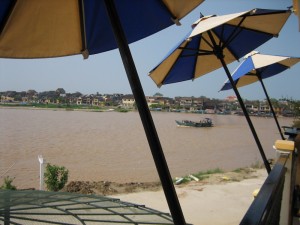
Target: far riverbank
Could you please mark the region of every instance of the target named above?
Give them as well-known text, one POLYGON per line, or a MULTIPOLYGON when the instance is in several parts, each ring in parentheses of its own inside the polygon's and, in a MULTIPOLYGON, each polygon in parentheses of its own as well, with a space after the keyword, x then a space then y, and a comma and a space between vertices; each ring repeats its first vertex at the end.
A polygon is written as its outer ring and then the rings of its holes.
POLYGON ((126 112, 130 111, 130 110, 115 108, 117 107, 83 107, 67 107, 63 106, 61 107, 57 107, 57 105, 53 105, 49 107, 43 104, 43 107, 39 106, 30 106, 14 105, 0 104, 0 109, 12 109, 31 110, 44 110, 63 111, 77 111, 96 112, 108 112, 113 111, 122 112, 126 112))

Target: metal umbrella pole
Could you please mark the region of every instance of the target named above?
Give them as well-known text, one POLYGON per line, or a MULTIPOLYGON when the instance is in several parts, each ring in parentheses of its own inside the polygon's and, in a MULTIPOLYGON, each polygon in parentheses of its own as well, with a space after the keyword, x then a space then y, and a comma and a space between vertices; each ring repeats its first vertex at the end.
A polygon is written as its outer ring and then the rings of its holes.
POLYGON ((249 126, 257 146, 262 158, 267 171, 269 173, 271 172, 271 168, 270 164, 267 159, 263 148, 260 142, 252 122, 248 113, 246 107, 240 94, 236 87, 231 75, 225 62, 224 58, 223 49, 218 45, 216 43, 210 31, 208 34, 213 44, 214 50, 213 52, 220 61, 224 69, 233 89, 236 96, 239 102, 249 126))
POLYGON ((272 104, 268 95, 264 84, 260 75, 257 75, 260 82, 262 86, 263 90, 265 94, 269 105, 274 118, 278 129, 281 136, 282 140, 285 140, 285 138, 280 127, 279 123, 274 110, 272 104))
POLYGON ((210 31, 208 31, 209 36, 213 44, 214 50, 213 52, 220 61, 223 67, 230 82, 238 100, 249 126, 254 138, 257 145, 267 171, 269 173, 271 172, 271 168, 269 163, 266 157, 263 149, 255 129, 249 115, 241 97, 239 93, 232 77, 230 71, 229 71, 224 59, 223 48, 216 44, 216 43, 210 31))
POLYGON ((167 201, 169 208, 173 218, 174 224, 179 225, 184 225, 186 224, 182 210, 174 187, 167 163, 163 152, 153 120, 149 110, 143 90, 138 75, 130 50, 118 16, 113 0, 105 0, 105 4, 110 21, 113 29, 114 35, 118 45, 120 53, 127 75, 138 109, 144 128, 148 141, 163 188, 167 201))
POLYGON ((229 79, 234 91, 236 95, 243 112, 245 117, 247 121, 253 136, 257 145, 262 158, 266 169, 269 174, 271 172, 271 168, 269 163, 266 157, 263 149, 257 134, 249 115, 241 97, 232 78, 230 73, 228 69, 224 60, 224 57, 218 57, 220 60, 222 64, 228 78, 229 79))

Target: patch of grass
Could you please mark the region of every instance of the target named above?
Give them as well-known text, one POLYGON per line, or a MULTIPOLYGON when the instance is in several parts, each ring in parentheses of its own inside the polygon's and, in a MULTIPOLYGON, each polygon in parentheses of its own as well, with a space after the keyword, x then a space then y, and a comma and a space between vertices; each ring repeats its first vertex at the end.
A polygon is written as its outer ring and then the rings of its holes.
MULTIPOLYGON (((193 174, 192 175, 200 180, 202 180, 206 179, 210 177, 210 175, 214 174, 223 173, 223 171, 221 169, 217 168, 216 169, 204 171, 201 171, 197 173, 193 174)), ((184 179, 179 183, 182 184, 187 183, 193 180, 189 175, 188 175, 181 177, 184 179)), ((174 179, 173 182, 176 183, 176 179, 174 179)))
POLYGON ((191 179, 187 176, 186 175, 180 183, 181 184, 187 183, 191 181, 191 179))
POLYGON ((236 169, 232 171, 236 173, 240 173, 245 169, 239 168, 236 169))
POLYGON ((17 189, 16 186, 12 185, 12 183, 14 179, 15 178, 12 178, 8 176, 7 176, 5 177, 4 178, 4 183, 0 188, 0 189, 9 190, 15 190, 17 189))
POLYGON ((210 175, 212 174, 223 173, 223 170, 219 169, 221 168, 216 168, 216 169, 204 171, 201 171, 195 174, 192 174, 197 177, 200 176, 198 177, 210 175))

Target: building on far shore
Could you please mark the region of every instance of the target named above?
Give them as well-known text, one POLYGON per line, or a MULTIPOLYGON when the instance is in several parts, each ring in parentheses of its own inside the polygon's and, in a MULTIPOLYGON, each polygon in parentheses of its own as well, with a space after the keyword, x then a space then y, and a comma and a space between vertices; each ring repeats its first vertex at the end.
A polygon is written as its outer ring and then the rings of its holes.
MULTIPOLYGON (((100 93, 84 95, 79 92, 71 93, 66 93, 63 88, 58 88, 57 90, 53 91, 36 92, 35 90, 31 90, 19 92, 15 91, 10 91, 0 92, 0 104, 31 104, 35 103, 42 104, 75 105, 99 107, 103 107, 107 106, 114 107, 118 107, 128 109, 136 109, 136 103, 133 94, 98 94, 100 93)), ((236 96, 229 96, 222 100, 218 99, 211 99, 204 96, 198 97, 177 97, 173 98, 165 97, 160 94, 156 94, 153 96, 146 96, 147 103, 150 109, 154 110, 177 111, 207 113, 212 113, 227 114, 231 112, 238 112, 240 109, 236 96)), ((266 101, 261 101, 255 100, 253 101, 245 100, 245 105, 248 111, 252 114, 270 114, 270 107, 266 101)), ((274 103, 273 107, 277 115, 291 115, 294 107, 289 100, 284 99, 282 100, 276 100, 272 99, 274 103)))

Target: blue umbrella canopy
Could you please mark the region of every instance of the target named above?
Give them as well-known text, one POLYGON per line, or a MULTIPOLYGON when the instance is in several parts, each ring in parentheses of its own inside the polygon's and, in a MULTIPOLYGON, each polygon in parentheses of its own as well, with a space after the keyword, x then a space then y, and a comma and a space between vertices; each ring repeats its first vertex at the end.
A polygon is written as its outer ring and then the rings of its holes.
POLYGON ((159 86, 172 83, 195 79, 215 70, 223 67, 229 80, 233 86, 236 95, 251 130, 260 152, 266 168, 269 173, 271 169, 264 152, 246 108, 238 91, 234 84, 230 73, 227 67, 228 64, 238 59, 274 37, 278 35, 291 13, 290 9, 288 10, 252 9, 248 11, 220 16, 210 16, 202 17, 192 25, 192 30, 187 35, 165 58, 161 63, 148 73, 155 83, 159 86))
MULTIPOLYGON (((85 57, 91 55, 111 50, 118 47, 114 37, 114 35, 106 10, 104 0, 70 0, 66 1, 56 0, 47 1, 31 0, 0 0, 0 57, 5 58, 39 58, 65 56, 83 53, 85 57)), ((145 1, 135 0, 126 1, 122 0, 115 0, 116 9, 120 19, 128 43, 132 43, 155 33, 174 24, 179 24, 179 20, 205 0, 191 0, 187 2, 178 0, 145 1)))
POLYGON ((222 67, 219 57, 224 58, 224 62, 227 64, 239 59, 248 53, 272 38, 277 36, 290 15, 291 10, 280 10, 254 9, 244 12, 231 14, 220 16, 215 15, 202 17, 192 25, 192 29, 180 43, 174 47, 171 51, 154 69, 149 72, 149 75, 158 86, 188 80, 192 80, 222 67))
MULTIPOLYGON (((233 72, 232 77, 235 83, 236 87, 242 87, 251 84, 260 80, 260 79, 264 79, 272 77, 283 72, 299 62, 300 62, 300 57, 279 56, 275 55, 271 55, 261 54, 257 52, 253 52, 246 56, 244 61, 239 65, 237 69, 233 72)), ((227 80, 221 89, 221 91, 232 89, 231 82, 227 80)))

